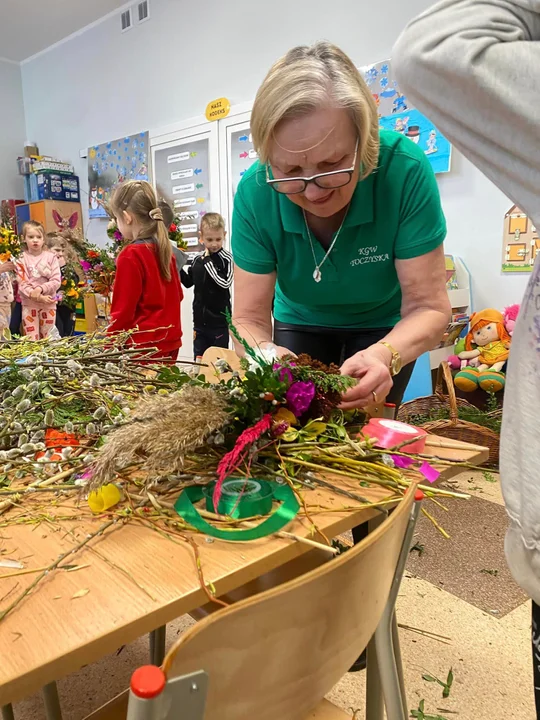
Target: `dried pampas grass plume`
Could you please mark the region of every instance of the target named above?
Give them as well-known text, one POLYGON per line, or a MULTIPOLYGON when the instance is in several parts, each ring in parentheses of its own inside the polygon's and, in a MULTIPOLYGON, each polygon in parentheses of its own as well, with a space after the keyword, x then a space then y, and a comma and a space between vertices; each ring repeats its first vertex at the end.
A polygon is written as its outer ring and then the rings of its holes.
POLYGON ((94 467, 89 489, 94 490, 111 481, 118 470, 142 461, 142 470, 149 475, 150 479, 182 470, 185 455, 203 445, 207 437, 224 426, 230 420, 225 408, 227 402, 212 389, 193 386, 188 386, 178 393, 167 396, 156 396, 140 401, 134 410, 128 423, 112 433, 103 447, 94 467))

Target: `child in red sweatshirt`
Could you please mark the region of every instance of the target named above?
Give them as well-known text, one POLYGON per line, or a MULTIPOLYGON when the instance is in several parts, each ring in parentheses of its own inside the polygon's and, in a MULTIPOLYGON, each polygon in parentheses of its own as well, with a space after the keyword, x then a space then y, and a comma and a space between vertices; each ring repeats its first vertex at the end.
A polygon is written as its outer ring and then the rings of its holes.
POLYGON ((152 186, 146 181, 129 181, 120 185, 115 192, 111 203, 118 227, 126 243, 118 256, 111 311, 111 322, 108 328, 109 332, 136 330, 131 337, 134 344, 144 350, 144 356, 153 362, 158 361, 173 364, 176 360, 181 343, 180 304, 183 296, 167 230, 152 186))

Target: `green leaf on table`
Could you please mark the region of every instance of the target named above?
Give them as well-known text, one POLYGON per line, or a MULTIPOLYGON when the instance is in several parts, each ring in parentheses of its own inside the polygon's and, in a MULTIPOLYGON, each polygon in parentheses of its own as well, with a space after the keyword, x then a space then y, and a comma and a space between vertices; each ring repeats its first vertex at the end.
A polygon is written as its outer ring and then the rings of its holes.
POLYGON ((425 681, 430 682, 440 682, 437 678, 432 676, 428 674, 423 674, 422 677, 425 681))

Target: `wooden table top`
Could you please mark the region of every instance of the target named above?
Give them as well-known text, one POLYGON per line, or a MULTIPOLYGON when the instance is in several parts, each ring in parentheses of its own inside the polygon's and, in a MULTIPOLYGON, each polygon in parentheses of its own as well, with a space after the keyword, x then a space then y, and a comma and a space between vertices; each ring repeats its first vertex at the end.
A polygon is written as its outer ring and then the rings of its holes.
MULTIPOLYGON (((17 700, 101 657, 207 602, 207 598, 199 583, 193 549, 184 541, 175 542, 132 520, 125 525, 118 522, 64 562, 85 568, 71 571, 53 570, 0 624, 0 706, 17 700)), ((306 552, 309 547, 296 541, 274 537, 247 543, 208 542, 205 536, 193 534, 192 538, 199 551, 205 582, 214 584, 218 596, 240 586, 306 552)), ((28 569, 45 567, 97 529, 99 521, 82 519, 53 523, 0 526, 0 558, 20 559, 28 569)), ((304 498, 313 512, 320 506, 315 518, 318 527, 329 537, 334 537, 374 517, 379 511, 322 488, 305 491, 304 498)), ((444 440, 445 447, 430 447, 430 452, 440 458, 478 464, 487 459, 487 449, 444 440)), ((37 577, 31 574, 4 578, 14 570, 0 567, 0 613, 37 577)), ((358 482, 334 475, 331 481, 376 503, 389 497, 389 491, 380 486, 359 487, 358 482)), ((287 530, 306 537, 309 533, 309 522, 299 517, 287 530)))

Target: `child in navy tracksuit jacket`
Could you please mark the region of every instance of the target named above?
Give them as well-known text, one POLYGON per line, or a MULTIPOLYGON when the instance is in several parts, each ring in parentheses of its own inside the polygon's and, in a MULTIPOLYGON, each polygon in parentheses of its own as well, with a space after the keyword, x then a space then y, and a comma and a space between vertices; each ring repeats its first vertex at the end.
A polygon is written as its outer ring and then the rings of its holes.
POLYGON ((196 360, 201 357, 208 348, 213 346, 227 348, 229 343, 229 337, 226 312, 231 312, 231 295, 230 290, 233 278, 233 262, 231 254, 223 248, 225 233, 224 219, 217 213, 208 213, 201 219, 200 232, 200 239, 205 248, 205 252, 196 257, 191 264, 185 266, 181 271, 182 284, 187 288, 194 287, 193 315, 194 327, 194 356, 196 360))

